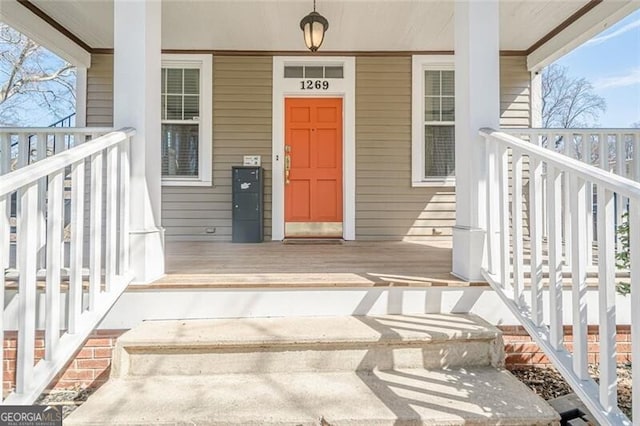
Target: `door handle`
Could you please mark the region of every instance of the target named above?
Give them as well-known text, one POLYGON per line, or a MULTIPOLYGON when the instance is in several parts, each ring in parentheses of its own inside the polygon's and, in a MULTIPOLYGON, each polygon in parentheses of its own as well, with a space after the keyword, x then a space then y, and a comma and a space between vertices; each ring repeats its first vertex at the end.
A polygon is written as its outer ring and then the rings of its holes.
POLYGON ((290 154, 287 153, 285 156, 285 184, 289 184, 290 182, 289 175, 290 177, 291 162, 291 158, 290 154))

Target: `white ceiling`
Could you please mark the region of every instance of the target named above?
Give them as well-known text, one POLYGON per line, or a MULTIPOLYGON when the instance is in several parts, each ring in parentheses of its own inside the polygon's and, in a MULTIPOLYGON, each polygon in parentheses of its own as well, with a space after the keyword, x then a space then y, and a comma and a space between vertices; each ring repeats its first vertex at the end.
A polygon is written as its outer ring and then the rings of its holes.
MULTIPOLYGON (((298 21, 312 9, 312 0, 162 0, 162 45, 163 49, 222 50, 305 50, 298 21)), ((318 0, 317 10, 328 19, 330 25, 322 50, 333 51, 453 50, 453 0, 367 0, 318 0)), ((525 50, 586 4, 589 0, 500 0, 501 50, 525 50)), ((34 4, 93 48, 113 48, 113 0, 31 0, 34 4)))

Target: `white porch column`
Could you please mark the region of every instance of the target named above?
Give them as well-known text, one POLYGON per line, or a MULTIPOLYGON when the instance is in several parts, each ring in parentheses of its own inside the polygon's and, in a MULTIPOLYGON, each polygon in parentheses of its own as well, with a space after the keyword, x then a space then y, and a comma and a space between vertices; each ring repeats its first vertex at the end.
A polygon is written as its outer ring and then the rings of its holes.
POLYGON ((483 280, 480 271, 484 254, 486 206, 486 176, 485 143, 478 133, 481 127, 499 128, 500 107, 499 98, 499 0, 461 0, 455 2, 455 86, 456 90, 455 107, 456 112, 455 131, 456 195, 456 224, 453 230, 453 274, 467 280, 483 280))
POLYGON ((542 128, 542 71, 531 72, 531 83, 530 87, 531 95, 530 107, 531 121, 531 128, 542 128))
POLYGON ((78 66, 76 69, 76 112, 75 123, 76 127, 86 127, 86 103, 87 81, 87 67, 78 66))
POLYGON ((143 283, 153 281, 164 274, 164 245, 163 230, 160 226, 161 220, 161 118, 160 114, 161 92, 161 1, 139 1, 115 0, 114 5, 114 126, 118 128, 127 126, 135 128, 137 132, 131 142, 131 195, 130 250, 131 266, 135 275, 134 282, 143 283))

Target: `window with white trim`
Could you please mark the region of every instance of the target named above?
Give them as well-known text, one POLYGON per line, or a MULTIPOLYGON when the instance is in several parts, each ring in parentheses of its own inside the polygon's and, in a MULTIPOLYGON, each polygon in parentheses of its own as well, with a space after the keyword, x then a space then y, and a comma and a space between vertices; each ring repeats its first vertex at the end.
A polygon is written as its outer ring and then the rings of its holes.
POLYGON ((455 183, 455 85, 453 56, 413 56, 412 119, 412 186, 447 185, 455 183))
POLYGON ((212 139, 211 135, 212 103, 212 59, 210 55, 163 55, 161 75, 161 124, 162 128, 161 155, 162 181, 163 185, 184 186, 203 186, 212 184, 212 139))

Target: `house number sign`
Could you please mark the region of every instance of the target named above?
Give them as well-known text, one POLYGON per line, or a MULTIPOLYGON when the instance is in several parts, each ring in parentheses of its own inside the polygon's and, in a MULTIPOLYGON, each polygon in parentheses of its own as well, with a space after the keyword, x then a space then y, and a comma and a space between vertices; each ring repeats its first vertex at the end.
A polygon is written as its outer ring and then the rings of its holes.
POLYGON ((301 90, 328 90, 329 88, 329 81, 325 80, 301 80, 300 83, 301 87, 300 85, 301 90))

